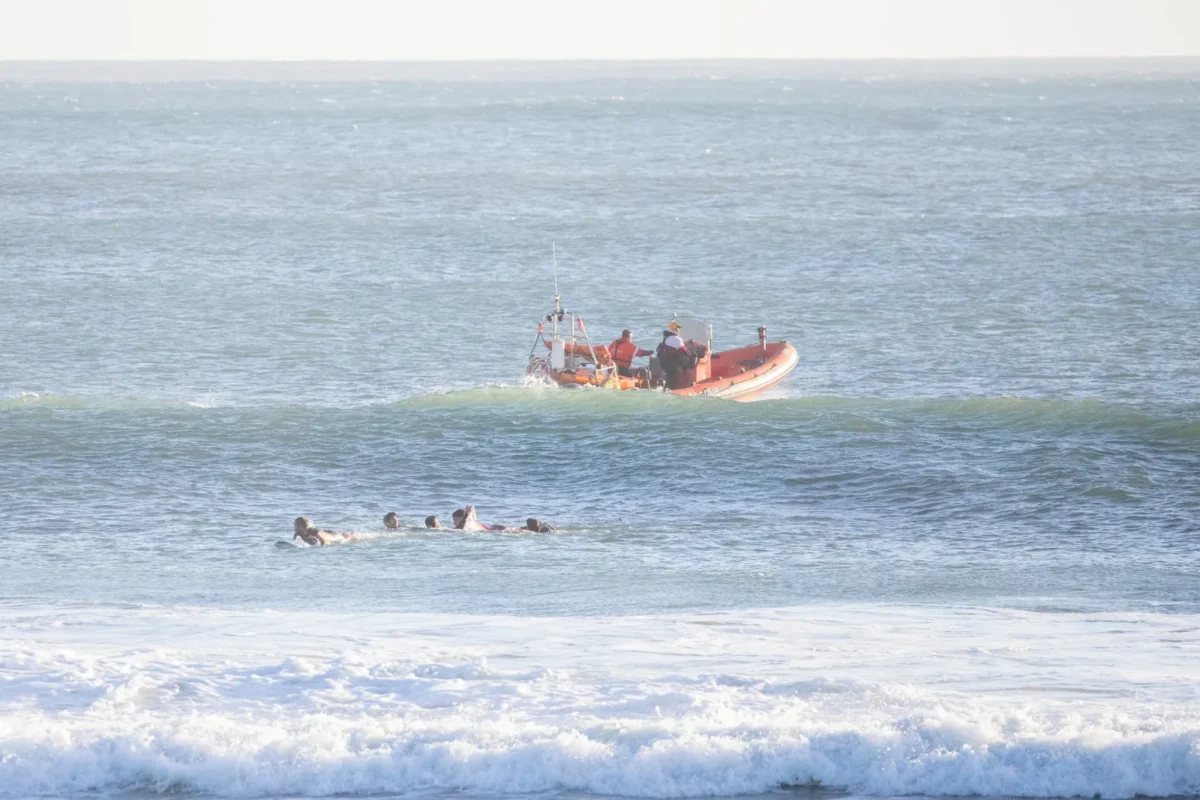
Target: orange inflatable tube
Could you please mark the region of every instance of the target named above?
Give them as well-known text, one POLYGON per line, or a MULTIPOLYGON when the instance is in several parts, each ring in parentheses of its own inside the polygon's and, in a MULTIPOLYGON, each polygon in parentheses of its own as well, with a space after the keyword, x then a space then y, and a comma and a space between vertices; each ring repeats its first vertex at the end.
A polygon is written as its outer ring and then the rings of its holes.
MULTIPOLYGON (((564 351, 567 356, 572 356, 581 358, 589 362, 593 362, 592 352, 594 351, 596 359, 603 365, 611 363, 611 356, 606 345, 597 345, 593 347, 584 344, 564 342, 564 351)), ((544 343, 547 349, 552 349, 552 345, 551 341, 545 341, 544 343)))

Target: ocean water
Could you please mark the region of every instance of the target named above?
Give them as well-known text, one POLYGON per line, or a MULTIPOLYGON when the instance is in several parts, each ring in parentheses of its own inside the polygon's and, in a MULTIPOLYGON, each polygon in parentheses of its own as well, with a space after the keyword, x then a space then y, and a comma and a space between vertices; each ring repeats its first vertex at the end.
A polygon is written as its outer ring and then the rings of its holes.
POLYGON ((0 514, 0 797, 610 797, 793 796, 1176 797, 1200 794, 1200 61, 908 64, 122 66, 0 66, 0 514), (786 382, 756 403, 523 387, 523 365, 554 292, 553 242, 560 292, 602 342, 627 325, 648 346, 673 311, 691 310, 713 322, 717 348, 754 342, 758 324, 797 345, 801 363, 786 382), (555 534, 468 534, 422 530, 419 520, 472 502, 486 522, 549 519, 555 534), (278 549, 299 514, 356 536, 340 547, 278 549), (382 530, 389 509, 406 521, 401 531, 382 530))

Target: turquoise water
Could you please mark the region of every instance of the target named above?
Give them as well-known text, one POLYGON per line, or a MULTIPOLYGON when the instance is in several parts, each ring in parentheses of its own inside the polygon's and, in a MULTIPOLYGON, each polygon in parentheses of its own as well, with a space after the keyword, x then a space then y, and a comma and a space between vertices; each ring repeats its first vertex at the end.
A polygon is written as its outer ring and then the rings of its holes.
POLYGON ((1181 665, 1200 653, 1200 269, 1200 65, 1156 62, 1092 64, 616 66, 475 76, 432 67, 339 81, 271 73, 253 81, 58 81, 0 72, 0 501, 8 533, 0 595, 3 612, 0 775, 16 795, 137 790, 237 795, 452 791, 683 795, 759 792, 797 779, 868 794, 1197 794, 1200 693, 1181 665), (552 241, 562 294, 603 342, 627 326, 648 346, 673 311, 692 310, 713 322, 717 348, 754 342, 759 323, 800 350, 794 375, 758 403, 520 387, 526 356, 553 295, 552 241), (450 755, 393 769, 362 761, 366 740, 419 751, 407 719, 510 692, 530 724, 629 748, 629 760, 550 747, 519 726, 501 744, 476 742, 479 721, 502 713, 489 705, 444 726, 450 755), (554 692, 518 693, 533 668, 574 670, 589 713, 630 727, 671 709, 632 697, 689 694, 676 678, 721 675, 729 695, 684 703, 703 720, 647 732, 642 746, 577 724, 554 692), (235 719, 295 731, 334 708, 292 695, 303 676, 305 697, 346 681, 354 718, 310 733, 345 743, 321 766, 277 754, 269 738, 244 743, 247 763, 219 749, 235 719), (651 666, 628 654, 695 624, 692 615, 715 614, 730 631, 761 628, 774 649, 730 639, 715 662, 665 644, 651 666), (416 527, 470 501, 488 523, 547 518, 561 529, 553 535, 454 535, 416 527), (421 684, 486 656, 502 660, 524 652, 482 692, 443 705, 421 684), (884 766, 844 743, 818 748, 814 720, 865 741, 891 730, 906 761, 884 766), (740 715, 746 769, 711 766, 716 704, 740 715), (359 537, 335 549, 278 551, 299 514, 359 537), (517 625, 507 641, 484 634, 518 620, 572 632, 593 660, 574 661, 517 625), (1057 646, 995 665, 977 659, 1010 646, 1022 627, 1058 632, 1057 646), (906 637, 859 621, 862 614, 909 618, 930 646, 878 665, 906 637), (293 620, 262 631, 262 650, 222 654, 220 642, 266 611, 293 620), (931 754, 975 752, 998 729, 1007 756, 937 774, 931 754), (955 701, 970 711, 918 747, 904 737, 955 701), (1115 615, 1154 635, 1119 646, 1092 634, 1115 615), (106 696, 142 733, 109 723, 79 682, 136 698, 106 696), (267 665, 279 686, 252 708, 243 672, 267 665), (772 706, 779 680, 794 688, 802 672, 808 706, 772 706), (654 742, 679 749, 654 780, 643 771, 654 742), (169 737, 196 713, 226 720, 181 741, 169 737), (455 635, 417 652, 396 644, 441 626, 455 635), (1073 715, 1086 721, 1079 734, 1022 724, 1073 715), (408 710, 374 705, 381 686, 408 699, 408 710), (858 630, 828 652, 807 638, 858 630), (177 654, 153 669, 137 654, 164 647, 177 654), (409 527, 385 536, 380 519, 392 509, 409 527), (157 617, 208 620, 181 634, 157 617), (805 761, 786 748, 800 730, 809 744, 805 761), (152 701, 139 684, 177 687, 152 701), (490 753, 486 769, 454 747, 490 753), (311 609, 345 616, 306 624, 311 609), (962 655, 951 680, 942 658, 962 655), (151 620, 126 632, 123 615, 151 620), (809 664, 816 651, 848 654, 809 664))

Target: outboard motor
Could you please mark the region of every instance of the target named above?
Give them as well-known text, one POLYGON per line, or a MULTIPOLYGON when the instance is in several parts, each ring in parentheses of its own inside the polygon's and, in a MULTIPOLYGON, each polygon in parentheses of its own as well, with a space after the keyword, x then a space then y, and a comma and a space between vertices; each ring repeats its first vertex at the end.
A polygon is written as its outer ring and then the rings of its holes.
POLYGON ((649 384, 650 388, 658 388, 660 389, 665 387, 665 382, 664 373, 659 359, 657 355, 650 355, 648 362, 649 384))

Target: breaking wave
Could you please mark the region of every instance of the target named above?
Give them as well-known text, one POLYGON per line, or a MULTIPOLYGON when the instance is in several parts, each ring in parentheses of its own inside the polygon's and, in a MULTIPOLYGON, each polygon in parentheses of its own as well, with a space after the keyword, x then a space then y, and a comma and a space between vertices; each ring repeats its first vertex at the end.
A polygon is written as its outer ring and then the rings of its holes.
POLYGON ((242 610, 183 607, 59 607, 12 609, 0 617, 0 797, 133 791, 238 796, 472 792, 494 794, 582 792, 594 795, 665 798, 755 794, 782 788, 821 788, 878 796, 1093 797, 1194 796, 1200 792, 1200 718, 1191 666, 1200 631, 1195 616, 1164 614, 1051 614, 979 608, 868 605, 802 607, 702 614, 568 618, 242 610), (946 676, 926 681, 935 662, 946 676))
POLYGON ((911 687, 844 681, 769 682, 726 675, 697 679, 591 681, 543 668, 514 673, 490 669, 486 663, 365 663, 349 657, 322 664, 295 658, 268 665, 209 665, 161 660, 136 668, 114 661, 8 652, 3 669, 21 676, 9 695, 42 683, 42 691, 6 704, 0 725, 0 796, 132 790, 250 796, 281 794, 312 796, 441 790, 498 793, 577 791, 610 796, 687 797, 759 793, 782 787, 817 785, 868 794, 1036 797, 1160 797, 1200 794, 1200 712, 1141 706, 1133 708, 983 702, 970 697, 932 694, 911 687))

